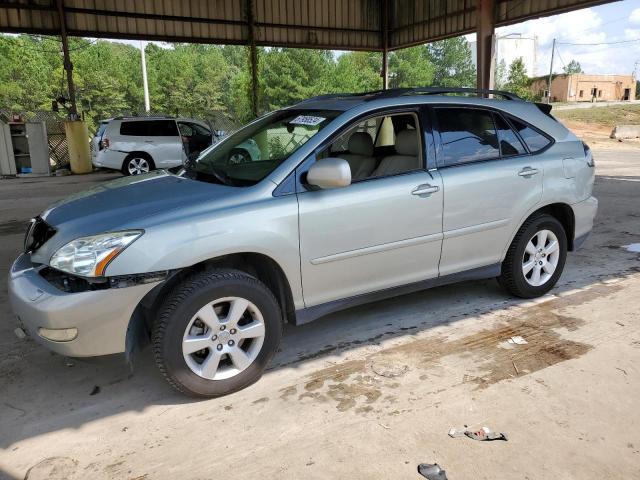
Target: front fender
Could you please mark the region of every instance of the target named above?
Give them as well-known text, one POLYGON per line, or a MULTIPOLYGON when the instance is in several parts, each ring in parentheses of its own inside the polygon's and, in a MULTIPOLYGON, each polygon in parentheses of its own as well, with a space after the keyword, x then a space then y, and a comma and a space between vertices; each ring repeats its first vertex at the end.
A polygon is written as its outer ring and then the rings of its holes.
MULTIPOLYGON (((105 273, 109 276, 182 269, 216 257, 239 253, 258 253, 273 259, 282 269, 290 285, 296 309, 302 301, 298 232, 298 206, 296 196, 273 197, 212 213, 206 212, 186 217, 181 217, 144 227, 145 234, 133 243, 108 266, 105 273)), ((175 212, 175 217, 179 217, 179 212, 175 212)))

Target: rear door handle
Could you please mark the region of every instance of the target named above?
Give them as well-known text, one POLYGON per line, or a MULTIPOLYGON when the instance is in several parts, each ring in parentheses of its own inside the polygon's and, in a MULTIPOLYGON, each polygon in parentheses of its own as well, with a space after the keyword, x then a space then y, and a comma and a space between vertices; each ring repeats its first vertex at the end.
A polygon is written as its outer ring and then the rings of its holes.
POLYGON ((411 193, 418 196, 423 195, 434 193, 439 191, 439 187, 437 186, 433 186, 429 184, 422 184, 413 189, 411 193))
POLYGON ((527 177, 535 175, 539 173, 539 170, 534 168, 528 167, 524 167, 519 173, 518 171, 518 175, 523 177, 527 177))

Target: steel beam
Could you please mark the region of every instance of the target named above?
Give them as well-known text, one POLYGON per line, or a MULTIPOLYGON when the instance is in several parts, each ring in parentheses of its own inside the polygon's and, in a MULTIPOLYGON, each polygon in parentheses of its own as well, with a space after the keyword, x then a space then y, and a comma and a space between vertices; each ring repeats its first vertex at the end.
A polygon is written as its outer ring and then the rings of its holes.
POLYGON ((476 0, 476 15, 477 23, 476 28, 477 40, 476 44, 477 50, 477 89, 493 89, 494 78, 495 50, 495 0, 476 0))
POLYGON ((255 37, 255 6, 253 0, 247 0, 247 12, 248 34, 249 56, 251 72, 251 105, 253 116, 256 117, 259 115, 258 106, 258 59, 256 42, 255 37))

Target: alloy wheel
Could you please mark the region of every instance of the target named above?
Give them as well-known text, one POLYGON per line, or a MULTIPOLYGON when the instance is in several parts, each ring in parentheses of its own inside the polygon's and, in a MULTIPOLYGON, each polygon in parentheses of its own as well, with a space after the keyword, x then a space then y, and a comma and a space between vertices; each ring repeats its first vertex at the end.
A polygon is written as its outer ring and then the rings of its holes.
POLYGON ((143 158, 132 158, 128 163, 127 169, 130 175, 137 175, 150 172, 150 168, 149 164, 147 160, 143 158))
POLYGON ((238 374, 250 366, 259 354, 265 339, 265 323, 261 312, 253 303, 242 297, 225 297, 207 303, 192 317, 185 330, 182 343, 183 356, 187 366, 197 375, 208 380, 221 380, 230 378, 238 374))
POLYGON ((522 271, 526 281, 531 285, 535 287, 542 286, 551 279, 557 267, 560 256, 560 246, 557 236, 550 230, 545 229, 539 231, 530 239, 525 248, 522 261, 522 271))

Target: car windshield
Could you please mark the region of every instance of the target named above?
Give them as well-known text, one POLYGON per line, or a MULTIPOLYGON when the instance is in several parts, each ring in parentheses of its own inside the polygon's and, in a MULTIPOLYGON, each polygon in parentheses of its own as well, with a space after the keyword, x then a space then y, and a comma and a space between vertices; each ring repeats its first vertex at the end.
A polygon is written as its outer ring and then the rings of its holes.
POLYGON ((266 177, 310 139, 341 113, 341 111, 296 109, 277 111, 239 130, 221 142, 210 147, 203 151, 198 158, 189 160, 185 164, 185 176, 198 180, 221 183, 233 186, 248 186, 256 184, 266 177))

